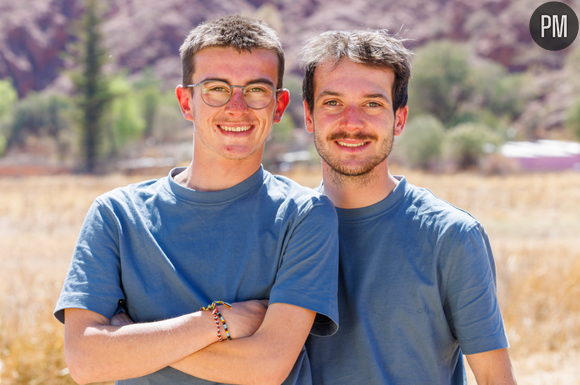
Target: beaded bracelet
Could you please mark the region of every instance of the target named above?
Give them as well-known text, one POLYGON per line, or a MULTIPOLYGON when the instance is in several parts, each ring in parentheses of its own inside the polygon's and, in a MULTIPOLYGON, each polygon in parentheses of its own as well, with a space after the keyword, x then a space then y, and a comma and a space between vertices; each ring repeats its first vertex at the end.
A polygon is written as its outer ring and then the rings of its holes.
POLYGON ((232 339, 229 333, 225 320, 221 314, 218 310, 217 305, 223 305, 231 309, 231 304, 223 301, 215 301, 205 307, 203 307, 199 310, 206 311, 210 311, 213 317, 216 324, 217 330, 218 342, 222 342, 223 340, 221 336, 220 324, 219 323, 221 319, 228 341, 232 339))

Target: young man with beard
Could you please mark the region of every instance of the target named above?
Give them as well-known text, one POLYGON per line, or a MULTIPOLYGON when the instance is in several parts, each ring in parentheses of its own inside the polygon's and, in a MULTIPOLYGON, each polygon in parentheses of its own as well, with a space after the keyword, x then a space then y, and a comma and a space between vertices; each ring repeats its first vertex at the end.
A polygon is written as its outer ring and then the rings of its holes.
POLYGON ((303 90, 306 130, 314 135, 316 147, 322 159, 323 182, 320 188, 335 204, 339 220, 339 312, 341 327, 335 335, 328 337, 310 337, 306 343, 316 385, 401 384, 466 384, 463 358, 465 354, 479 384, 516 384, 507 350, 508 344, 497 299, 495 266, 488 238, 481 224, 467 213, 434 196, 430 191, 411 185, 405 178, 389 174, 387 157, 390 153, 394 137, 402 133, 407 119, 407 84, 410 77, 410 53, 398 38, 379 30, 350 32, 338 31, 326 32, 309 40, 303 49, 302 66, 305 71, 303 90))
POLYGON ((285 58, 275 32, 263 23, 235 15, 200 24, 189 35, 180 49, 183 66, 183 84, 175 90, 184 118, 193 122, 194 148, 192 163, 186 168, 175 168, 168 177, 119 188, 97 198, 84 222, 55 315, 65 326, 65 352, 71 375, 79 383, 114 380, 119 384, 196 384, 225 383, 248 384, 310 383, 309 363, 303 347, 308 334, 328 335, 336 331, 338 251, 336 214, 330 200, 285 178, 273 176, 261 167, 261 156, 273 123, 278 123, 289 102, 288 90, 281 89, 285 58), (231 308, 219 301, 231 302, 231 308))

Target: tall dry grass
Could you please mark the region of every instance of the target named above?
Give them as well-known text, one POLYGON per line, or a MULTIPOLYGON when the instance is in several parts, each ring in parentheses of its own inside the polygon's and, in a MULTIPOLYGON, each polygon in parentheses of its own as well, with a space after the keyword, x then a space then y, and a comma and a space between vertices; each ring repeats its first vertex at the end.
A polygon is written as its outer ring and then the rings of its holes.
POLYGON ((51 315, 61 289, 80 227, 88 209, 94 198, 103 192, 130 182, 129 178, 119 177, 98 178, 66 176, 65 177, 0 178, 0 377, 0 384, 74 384, 68 373, 63 351, 63 327, 51 315))
MULTIPOLYGON (((411 183, 429 188, 438 196, 471 213, 483 223, 490 236, 497 263, 499 297, 511 344, 510 352, 520 385, 533 384, 580 384, 580 251, 580 173, 517 175, 505 177, 485 177, 471 174, 433 175, 395 168, 394 173, 403 173, 411 183)), ((63 176, 59 177, 0 178, 0 384, 74 384, 67 372, 63 351, 63 327, 51 316, 68 267, 73 248, 84 217, 93 199, 100 194, 113 188, 147 178, 114 176, 100 177, 63 176)), ((293 172, 289 176, 309 186, 316 186, 320 180, 320 173, 293 172)))

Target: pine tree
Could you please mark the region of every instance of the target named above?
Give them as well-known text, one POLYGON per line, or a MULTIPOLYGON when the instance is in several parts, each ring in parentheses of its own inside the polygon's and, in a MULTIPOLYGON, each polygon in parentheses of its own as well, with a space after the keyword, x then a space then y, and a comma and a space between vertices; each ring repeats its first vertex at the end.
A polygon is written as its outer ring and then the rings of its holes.
POLYGON ((78 29, 79 40, 76 46, 80 68, 79 72, 73 73, 72 77, 75 87, 77 102, 80 112, 81 127, 82 135, 81 149, 84 160, 84 170, 89 173, 95 173, 98 164, 99 147, 103 130, 103 118, 107 107, 112 98, 109 88, 109 81, 103 73, 103 67, 106 57, 106 53, 103 47, 102 36, 99 29, 101 22, 101 14, 96 0, 86 0, 84 15, 78 29))

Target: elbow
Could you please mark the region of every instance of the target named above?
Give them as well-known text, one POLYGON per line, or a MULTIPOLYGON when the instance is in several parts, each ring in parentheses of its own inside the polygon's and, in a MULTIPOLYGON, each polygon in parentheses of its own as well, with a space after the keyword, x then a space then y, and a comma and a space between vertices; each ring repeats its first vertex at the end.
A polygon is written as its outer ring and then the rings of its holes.
POLYGON ((65 356, 70 376, 77 383, 82 385, 87 384, 100 380, 93 377, 91 373, 90 359, 87 360, 87 352, 73 347, 68 346, 65 343, 65 356))
POLYGON ((69 363, 67 359, 67 362, 69 373, 72 379, 77 383, 81 385, 88 384, 93 381, 88 378, 84 372, 81 367, 71 362, 69 363))
POLYGON ((267 359, 269 360, 262 361, 256 373, 260 373, 258 378, 256 378, 251 384, 262 385, 279 385, 283 383, 288 377, 294 365, 294 362, 280 362, 280 360, 272 359, 267 359))

